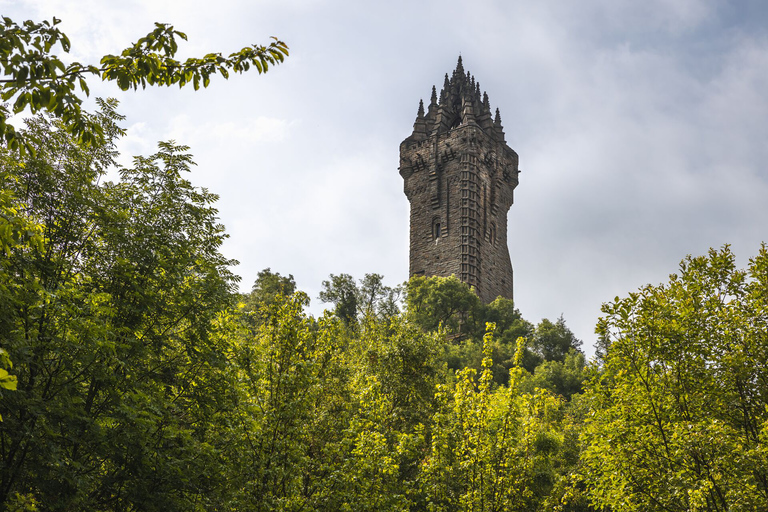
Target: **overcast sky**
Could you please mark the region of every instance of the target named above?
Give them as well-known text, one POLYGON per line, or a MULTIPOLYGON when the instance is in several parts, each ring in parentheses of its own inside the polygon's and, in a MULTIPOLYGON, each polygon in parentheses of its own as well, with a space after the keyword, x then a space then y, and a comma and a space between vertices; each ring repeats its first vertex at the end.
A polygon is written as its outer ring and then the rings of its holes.
POLYGON ((59 18, 73 45, 69 59, 94 64, 104 54, 118 52, 151 30, 155 21, 172 23, 190 37, 180 50, 181 58, 217 51, 225 53, 277 36, 289 44, 291 57, 266 75, 249 74, 216 80, 204 91, 161 89, 122 93, 112 84, 91 83, 92 95, 118 97, 128 133, 120 145, 126 164, 132 155, 154 153, 157 141, 173 139, 189 146, 198 164, 189 179, 220 195, 219 211, 230 237, 224 247, 225 255, 238 260, 245 291, 264 267, 293 277, 313 299, 312 312, 323 310, 317 292, 330 273, 381 273, 389 285, 408 278, 408 204, 398 172, 399 143, 411 133, 419 102, 454 69, 458 55, 501 113, 507 140, 520 156, 520 181, 509 216, 509 246, 515 273, 515 302, 526 320, 563 316, 590 353, 601 304, 647 284, 665 282, 686 254, 701 255, 709 248, 731 244, 742 267, 768 237, 768 4, 760 0, 398 1, 329 0, 209 1, 0 0, 0 13, 17 21, 59 18))

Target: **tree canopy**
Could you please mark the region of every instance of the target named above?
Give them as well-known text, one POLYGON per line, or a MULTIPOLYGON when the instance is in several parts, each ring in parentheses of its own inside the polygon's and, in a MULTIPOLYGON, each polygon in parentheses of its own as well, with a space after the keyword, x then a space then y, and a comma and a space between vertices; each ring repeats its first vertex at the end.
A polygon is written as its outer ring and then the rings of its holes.
POLYGON ((595 503, 614 510, 708 510, 752 511, 768 509, 768 335, 768 250, 764 244, 745 271, 736 268, 734 256, 727 246, 700 257, 687 257, 666 285, 648 286, 604 306, 598 330, 609 341, 602 371, 589 384, 586 399, 590 410, 583 434, 585 471, 583 475, 595 503))
POLYGON ((216 465, 216 455, 210 448, 215 432, 213 414, 227 403, 229 390, 223 365, 228 341, 215 334, 216 319, 231 307, 236 278, 218 249, 225 237, 212 204, 217 196, 194 188, 183 176, 192 162, 184 147, 162 142, 156 154, 135 159, 133 168, 120 169, 120 183, 98 183, 115 156, 113 141, 121 132, 113 102, 102 102, 102 110, 91 118, 108 137, 101 145, 83 145, 62 128, 60 120, 38 117, 29 121, 25 133, 36 147, 24 160, 4 149, 0 150, 0 171, 4 188, 14 196, 15 210, 35 225, 32 235, 7 247, 2 262, 8 281, 4 281, 0 339, 13 360, 18 390, 2 395, 3 419, 0 429, 0 502, 7 503, 16 495, 31 495, 52 510, 142 508, 159 510, 186 507, 215 482, 209 473, 216 465))

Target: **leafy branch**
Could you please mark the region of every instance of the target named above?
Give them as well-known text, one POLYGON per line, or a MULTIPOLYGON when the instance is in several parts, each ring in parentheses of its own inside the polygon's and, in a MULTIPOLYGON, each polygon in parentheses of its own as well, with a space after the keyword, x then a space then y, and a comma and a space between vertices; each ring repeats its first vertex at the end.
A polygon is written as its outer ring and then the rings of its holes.
POLYGON ((62 21, 54 17, 52 21, 33 22, 28 20, 19 25, 6 16, 0 24, 0 67, 5 78, 0 79, 0 99, 13 103, 0 105, 0 141, 4 141, 9 148, 23 151, 30 149, 19 132, 7 122, 9 117, 29 108, 33 114, 43 110, 61 119, 72 133, 83 143, 90 144, 102 141, 104 136, 98 124, 91 121, 81 111, 82 95, 89 96, 88 76, 96 76, 105 81, 114 81, 122 91, 141 87, 177 85, 181 88, 191 83, 195 90, 209 85, 211 76, 219 74, 227 80, 231 72, 243 73, 253 68, 260 74, 268 72, 269 67, 281 64, 289 54, 287 45, 275 37, 269 45, 250 45, 225 57, 220 53, 210 53, 201 58, 189 58, 183 62, 174 58, 178 50, 177 37, 186 41, 188 36, 168 24, 156 23, 155 29, 118 55, 105 55, 100 61, 100 66, 87 65, 76 62, 66 65, 58 56, 51 53, 57 46, 67 54, 71 47, 70 39, 56 27, 62 21))

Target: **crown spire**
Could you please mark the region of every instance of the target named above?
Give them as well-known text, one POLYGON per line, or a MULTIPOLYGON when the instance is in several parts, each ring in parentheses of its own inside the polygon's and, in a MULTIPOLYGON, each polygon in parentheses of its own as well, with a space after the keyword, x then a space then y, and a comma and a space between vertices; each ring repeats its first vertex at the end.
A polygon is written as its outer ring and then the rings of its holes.
POLYGON ((462 57, 459 56, 455 70, 451 73, 445 73, 442 88, 438 91, 437 86, 432 87, 429 103, 420 100, 417 118, 414 125, 413 140, 423 140, 434 132, 444 133, 456 127, 468 124, 475 124, 497 141, 504 141, 504 133, 501 121, 499 109, 497 109, 495 118, 487 93, 482 92, 479 81, 469 71, 465 70, 462 57))

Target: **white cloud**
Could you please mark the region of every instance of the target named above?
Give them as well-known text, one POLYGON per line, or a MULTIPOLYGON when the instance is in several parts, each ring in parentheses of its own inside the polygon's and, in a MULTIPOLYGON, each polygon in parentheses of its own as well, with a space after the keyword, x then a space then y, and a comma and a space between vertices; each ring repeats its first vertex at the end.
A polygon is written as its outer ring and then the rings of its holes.
POLYGON ((197 124, 186 114, 182 114, 173 118, 169 124, 169 136, 175 140, 181 141, 194 147, 211 143, 223 144, 238 144, 247 143, 252 144, 285 142, 289 137, 291 131, 299 122, 261 116, 254 119, 240 119, 233 121, 214 120, 197 124))

